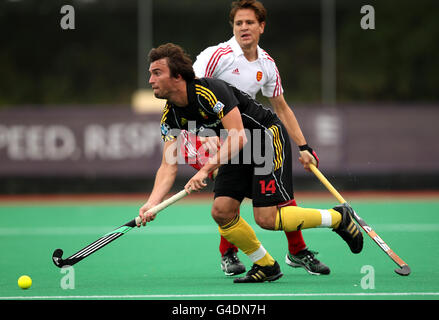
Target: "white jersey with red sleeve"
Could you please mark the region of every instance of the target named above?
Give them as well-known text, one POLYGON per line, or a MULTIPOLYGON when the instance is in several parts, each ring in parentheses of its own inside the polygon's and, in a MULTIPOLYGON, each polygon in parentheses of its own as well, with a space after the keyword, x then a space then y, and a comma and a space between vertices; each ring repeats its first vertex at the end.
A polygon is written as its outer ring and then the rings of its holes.
POLYGON ((258 59, 254 61, 250 62, 246 59, 242 50, 235 38, 233 36, 229 41, 207 48, 199 54, 193 66, 196 76, 200 78, 205 77, 219 78, 231 84, 237 88, 255 98, 260 89, 263 95, 270 98, 283 94, 283 90, 279 73, 274 60, 262 49, 258 45, 257 49, 258 53, 258 59))

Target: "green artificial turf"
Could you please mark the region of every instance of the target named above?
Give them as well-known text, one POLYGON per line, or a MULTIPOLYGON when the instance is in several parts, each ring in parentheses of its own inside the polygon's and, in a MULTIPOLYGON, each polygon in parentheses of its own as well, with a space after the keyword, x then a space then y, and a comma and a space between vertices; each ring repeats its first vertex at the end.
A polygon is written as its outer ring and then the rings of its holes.
MULTIPOLYGON (((262 299, 266 300, 299 299, 439 299, 439 272, 437 266, 439 259, 439 201, 377 201, 362 199, 351 204, 360 215, 413 270, 409 277, 398 276, 393 270, 398 266, 364 233, 364 250, 358 255, 352 254, 338 235, 328 229, 302 230, 309 249, 320 252, 316 257, 332 268, 329 276, 311 276, 303 269, 293 269, 284 263, 287 246, 285 233, 263 230, 254 223, 249 203, 244 203, 241 214, 254 228, 262 244, 280 264, 284 275, 277 282, 254 284, 234 284, 231 277, 226 277, 220 269, 219 236, 216 226, 210 215, 210 204, 206 202, 197 203, 184 201, 171 206, 159 214, 156 220, 145 228, 134 229, 77 264, 67 271, 56 268, 50 259, 55 248, 63 248, 65 258, 91 243, 106 233, 135 217, 141 204, 133 202, 115 203, 87 203, 0 204, 0 299, 100 299, 142 299, 149 300, 168 299, 199 300, 210 299, 219 300, 262 299), (16 286, 18 277, 25 274, 31 276, 34 284, 27 291, 16 286)), ((335 203, 307 200, 302 206, 330 209, 335 203)), ((240 251, 239 256, 249 270, 251 266, 250 260, 240 251)))

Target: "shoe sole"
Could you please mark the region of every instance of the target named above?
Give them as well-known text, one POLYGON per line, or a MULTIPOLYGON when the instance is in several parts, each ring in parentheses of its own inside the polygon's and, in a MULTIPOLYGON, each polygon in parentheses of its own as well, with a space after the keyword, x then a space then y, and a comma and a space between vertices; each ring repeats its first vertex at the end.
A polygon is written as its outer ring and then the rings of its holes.
POLYGON ((275 281, 282 277, 283 275, 283 274, 281 271, 280 273, 273 276, 267 278, 264 282, 266 281, 271 282, 275 281))
POLYGON ((277 280, 283 276, 283 273, 281 272, 277 274, 266 278, 264 281, 256 281, 240 282, 236 282, 239 278, 234 280, 234 283, 259 283, 268 282, 272 282, 277 280))
POLYGON ((316 276, 323 275, 329 275, 329 273, 325 274, 326 273, 322 273, 314 272, 310 270, 305 266, 301 264, 296 263, 290 260, 288 256, 288 254, 286 254, 285 261, 286 264, 294 268, 302 268, 306 270, 309 274, 314 275, 318 275, 316 276))
POLYGON ((226 276, 233 276, 241 274, 245 272, 246 271, 244 268, 242 272, 234 273, 236 272, 227 272, 222 264, 219 266, 221 266, 221 270, 223 271, 226 276))

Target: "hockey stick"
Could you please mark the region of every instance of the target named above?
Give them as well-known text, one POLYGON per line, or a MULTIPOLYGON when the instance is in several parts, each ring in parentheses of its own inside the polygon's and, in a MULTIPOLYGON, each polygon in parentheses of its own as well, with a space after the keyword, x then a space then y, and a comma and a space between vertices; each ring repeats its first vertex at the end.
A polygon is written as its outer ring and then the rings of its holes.
MULTIPOLYGON (((365 221, 354 211, 353 217, 356 221, 362 228, 374 241, 400 268, 395 269, 396 273, 403 276, 407 276, 410 274, 411 270, 409 266, 383 241, 371 227, 367 225, 365 221)), ((311 164, 310 167, 311 170, 321 182, 331 193, 340 203, 347 203, 343 197, 340 194, 314 165, 311 164)))
MULTIPOLYGON (((62 259, 63 251, 62 249, 57 249, 53 252, 52 259, 54 263, 57 267, 61 268, 65 266, 72 266, 93 253, 115 240, 129 231, 133 228, 138 224, 141 224, 141 220, 140 217, 136 217, 136 218, 119 227, 108 233, 104 235, 97 240, 92 243, 74 254, 66 259, 62 259)), ((150 209, 149 212, 157 213, 172 204, 186 196, 188 194, 184 189, 168 199, 162 202, 156 206, 150 209)))

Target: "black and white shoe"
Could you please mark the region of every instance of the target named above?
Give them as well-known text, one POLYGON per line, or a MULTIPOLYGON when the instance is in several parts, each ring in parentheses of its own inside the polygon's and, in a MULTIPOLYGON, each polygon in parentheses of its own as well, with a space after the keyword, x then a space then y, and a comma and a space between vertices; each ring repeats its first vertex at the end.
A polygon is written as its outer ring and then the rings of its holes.
POLYGON ((330 271, 329 267, 314 257, 318 253, 309 250, 306 248, 302 250, 295 255, 290 254, 292 253, 287 253, 285 260, 286 264, 292 267, 297 268, 301 267, 305 269, 309 273, 313 275, 329 275, 330 271))
POLYGON ((241 262, 238 257, 236 252, 232 249, 229 249, 224 255, 221 259, 221 268, 224 273, 228 276, 232 276, 244 273, 246 271, 245 267, 241 262))

